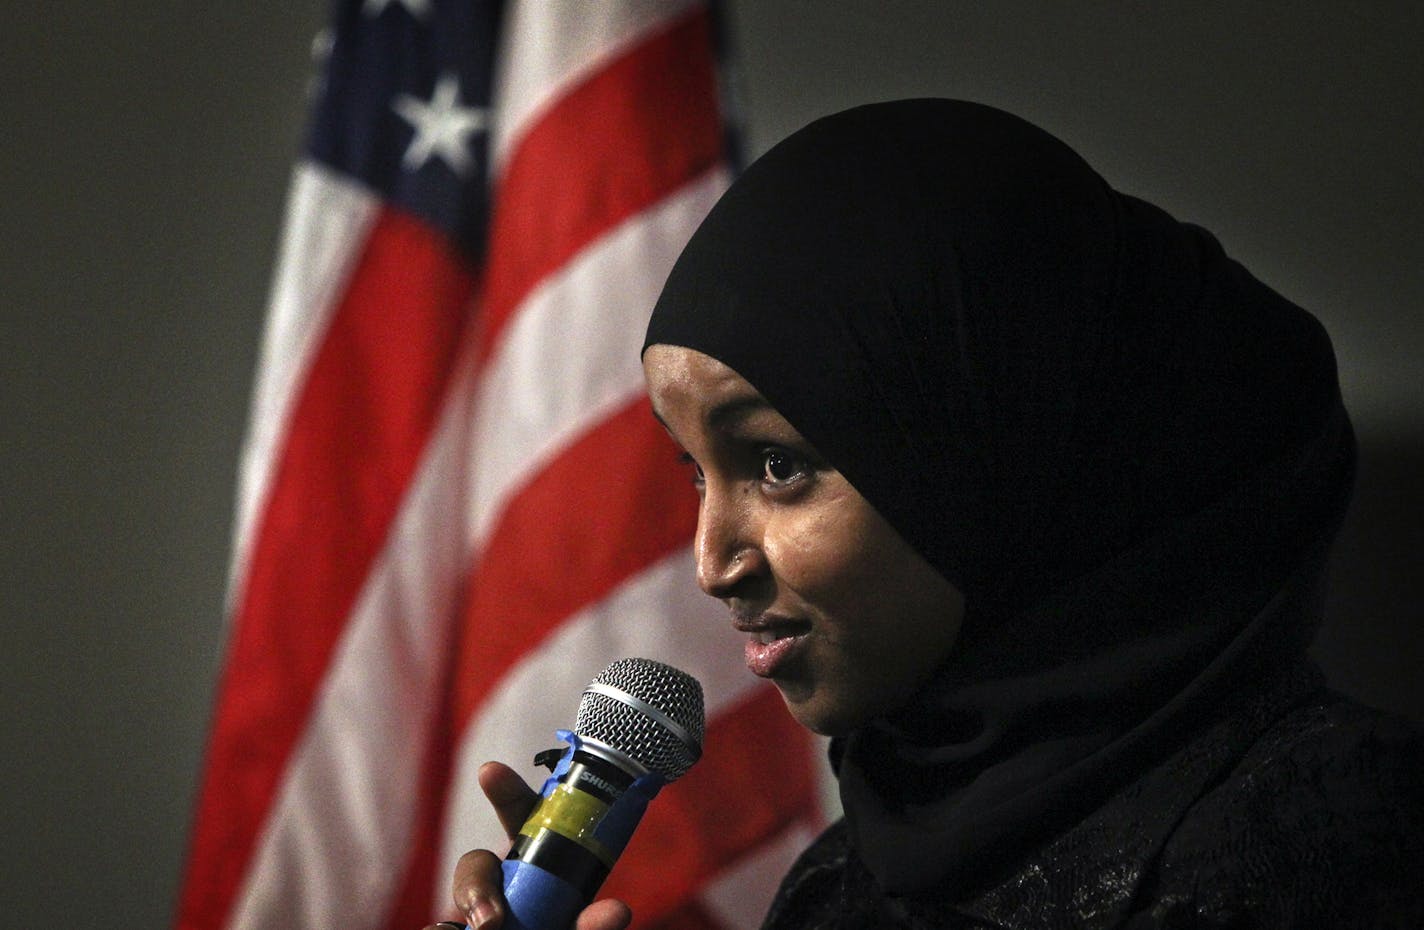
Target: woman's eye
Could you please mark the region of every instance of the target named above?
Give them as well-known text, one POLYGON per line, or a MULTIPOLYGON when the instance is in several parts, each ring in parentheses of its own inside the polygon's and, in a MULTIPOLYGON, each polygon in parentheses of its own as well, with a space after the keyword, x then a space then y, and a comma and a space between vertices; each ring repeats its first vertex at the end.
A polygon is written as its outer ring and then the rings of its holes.
POLYGON ((692 470, 692 481, 695 486, 700 486, 704 479, 701 467, 688 453, 682 453, 679 457, 679 461, 685 466, 692 470))
POLYGON ((764 478, 768 481, 774 483, 785 483, 795 478, 803 472, 805 467, 803 462, 795 456, 783 450, 775 449, 768 449, 763 454, 763 466, 764 478))

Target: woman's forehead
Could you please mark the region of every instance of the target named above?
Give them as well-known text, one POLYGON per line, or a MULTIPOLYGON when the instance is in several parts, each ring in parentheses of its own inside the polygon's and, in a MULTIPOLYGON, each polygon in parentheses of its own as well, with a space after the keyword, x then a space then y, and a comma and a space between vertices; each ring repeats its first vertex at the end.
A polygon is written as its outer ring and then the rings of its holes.
POLYGON ((699 351, 681 346, 659 344, 648 347, 643 356, 644 374, 655 405, 661 400, 683 403, 695 401, 705 405, 761 397, 760 393, 743 377, 726 364, 699 351))
POLYGON ((654 413, 666 426, 674 419, 683 425, 718 432, 735 432, 742 429, 771 426, 790 429, 785 419, 753 385, 725 363, 692 349, 666 345, 653 345, 645 352, 643 362, 654 413))

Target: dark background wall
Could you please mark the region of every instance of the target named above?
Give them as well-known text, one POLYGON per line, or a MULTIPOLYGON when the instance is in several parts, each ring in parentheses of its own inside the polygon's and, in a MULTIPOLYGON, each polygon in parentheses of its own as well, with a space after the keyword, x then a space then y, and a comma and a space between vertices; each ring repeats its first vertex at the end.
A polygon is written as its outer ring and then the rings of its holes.
MULTIPOLYGON (((240 4, 9 4, 0 16, 0 175, 4 180, 0 261, 3 566, 0 779, 0 925, 94 922, 118 930, 167 924, 222 635, 221 615, 237 454, 289 166, 301 136, 310 41, 324 18, 324 4, 255 0, 240 4)), ((1339 547, 1335 594, 1316 652, 1340 688, 1424 720, 1424 488, 1424 56, 1424 9, 1413 3, 1266 2, 1205 13, 1191 4, 741 1, 730 7, 751 154, 817 115, 859 102, 911 95, 968 96, 1018 112, 1068 140, 1117 185, 1215 230, 1231 252, 1289 297, 1315 310, 1334 336, 1364 455, 1357 502, 1339 547)))

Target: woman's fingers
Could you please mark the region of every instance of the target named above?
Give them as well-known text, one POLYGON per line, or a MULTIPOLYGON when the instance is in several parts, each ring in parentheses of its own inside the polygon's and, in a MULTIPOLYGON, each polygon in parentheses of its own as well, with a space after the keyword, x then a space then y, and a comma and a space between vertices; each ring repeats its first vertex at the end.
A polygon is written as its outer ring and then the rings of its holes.
POLYGON ((517 833, 534 808, 538 796, 512 768, 499 762, 487 762, 480 767, 477 774, 479 785, 492 805, 507 835, 512 839, 517 833))
MULTIPOLYGON (((500 859, 489 850, 476 850, 463 855, 456 865, 452 890, 455 903, 472 928, 493 928, 502 922, 506 908, 503 893, 503 878, 500 859)), ((507 835, 513 838, 530 815, 538 799, 538 794, 509 766, 496 762, 487 762, 477 772, 478 782, 494 809, 507 835)), ((623 901, 609 899, 593 903, 579 915, 575 930, 625 930, 631 921, 631 911, 623 901)))
POLYGON ((476 850, 464 854, 456 864, 452 890, 454 901, 472 928, 493 926, 493 921, 502 920, 505 907, 502 886, 501 860, 493 853, 487 850, 476 850))
MULTIPOLYGON (((453 900, 472 928, 497 926, 503 918, 505 907, 502 887, 503 879, 500 859, 490 850, 477 850, 464 854, 456 864, 452 887, 453 900)), ((538 796, 513 769, 500 763, 492 762, 480 766, 477 778, 507 835, 512 839, 534 808, 538 796)))
MULTIPOLYGON (((453 887, 454 901, 472 929, 483 930, 498 926, 505 914, 500 860, 489 850, 476 850, 463 855, 456 865, 453 887)), ((593 903, 580 914, 575 925, 577 930, 625 930, 631 922, 631 910, 624 902, 613 899, 604 899, 593 903)))
POLYGON ((575 930, 625 930, 631 921, 631 910, 624 902, 614 899, 604 899, 593 903, 580 914, 576 922, 575 930))

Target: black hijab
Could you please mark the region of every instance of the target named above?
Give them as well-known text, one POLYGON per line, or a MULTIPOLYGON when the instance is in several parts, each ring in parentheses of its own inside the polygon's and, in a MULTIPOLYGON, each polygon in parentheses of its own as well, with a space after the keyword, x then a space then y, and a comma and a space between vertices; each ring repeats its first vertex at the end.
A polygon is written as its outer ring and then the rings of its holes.
POLYGON ((1254 693, 1298 670, 1317 622, 1312 593, 1349 494, 1354 451, 1328 338, 1316 320, 1254 279, 1207 234, 1109 186, 1064 143, 1008 113, 962 101, 914 100, 861 107, 812 123, 753 164, 714 208, 676 264, 654 311, 646 341, 690 347, 723 361, 755 386, 967 600, 964 628, 949 660, 905 708, 833 744, 847 821, 860 856, 887 892, 959 895, 980 886, 1254 693))

